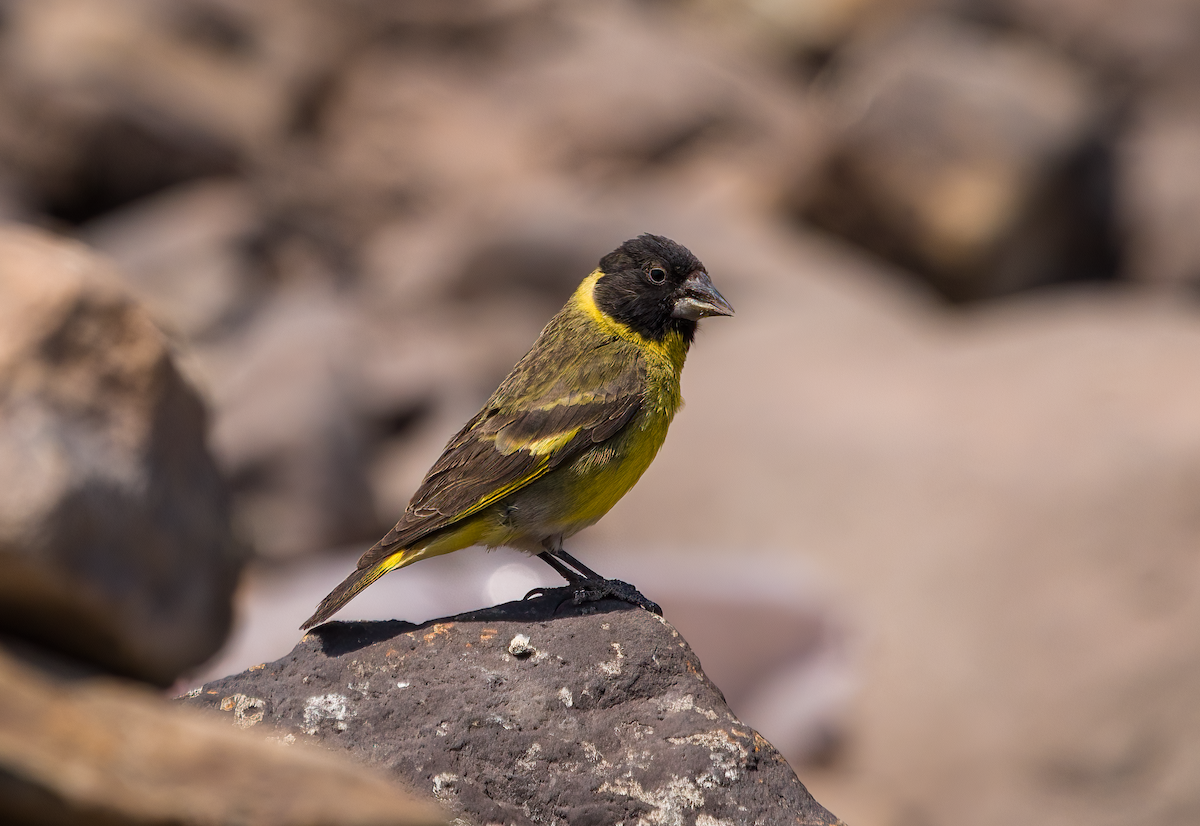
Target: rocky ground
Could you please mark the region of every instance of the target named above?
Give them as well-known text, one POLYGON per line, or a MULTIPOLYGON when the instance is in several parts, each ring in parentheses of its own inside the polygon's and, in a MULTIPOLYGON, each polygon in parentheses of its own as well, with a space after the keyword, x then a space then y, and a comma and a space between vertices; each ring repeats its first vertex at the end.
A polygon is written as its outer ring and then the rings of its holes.
MULTIPOLYGON (((479 0, 465 4, 371 0, 3 0, 0 4, 0 216, 82 241, 109 260, 17 232, 0 239, 0 456, 0 601, 6 629, 124 675, 188 688, 287 654, 313 605, 393 521, 431 461, 602 254, 642 230, 671 235, 699 255, 738 316, 705 323, 683 378, 687 407, 637 490, 571 547, 588 564, 634 582, 663 605, 737 715, 781 750, 820 802, 856 824, 1196 822, 1200 665, 1192 644, 1200 587, 1200 426, 1196 426, 1200 259, 1200 11, 1191 1, 825 0, 787 5, 723 0, 573 4, 548 0, 479 0), (245 561, 232 638, 206 666, 228 631, 234 578, 245 561), (89 542, 121 552, 101 566, 89 542)), ((344 617, 424 621, 507 601, 554 576, 512 553, 467 551, 386 577, 347 609, 344 617)))
POLYGON ((188 704, 224 711, 237 726, 274 725, 286 741, 311 741, 350 753, 413 787, 428 789, 455 812, 473 822, 514 824, 715 823, 840 825, 839 821, 813 800, 780 753, 732 714, 681 635, 660 617, 611 600, 576 608, 566 587, 536 599, 414 625, 400 622, 332 623, 315 628, 285 658, 193 689, 184 699, 188 704))

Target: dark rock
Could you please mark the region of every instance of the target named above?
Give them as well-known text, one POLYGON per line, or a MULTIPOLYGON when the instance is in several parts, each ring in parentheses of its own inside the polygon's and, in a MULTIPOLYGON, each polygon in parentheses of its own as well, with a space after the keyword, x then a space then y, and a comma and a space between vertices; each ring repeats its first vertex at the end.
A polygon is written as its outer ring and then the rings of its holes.
POLYGON ((564 589, 543 597, 416 625, 403 622, 330 623, 310 632, 286 658, 195 689, 185 702, 229 711, 235 724, 246 725, 246 715, 281 726, 289 735, 352 753, 418 789, 425 789, 469 817, 486 823, 678 823, 835 824, 839 821, 813 799, 788 765, 767 741, 736 719, 686 643, 664 619, 610 600, 590 606, 559 605, 564 589))
POLYGON ((137 112, 108 112, 102 117, 76 124, 75 152, 60 173, 62 177, 41 193, 42 208, 54 218, 74 225, 177 184, 209 176, 231 174, 237 170, 238 159, 234 148, 203 128, 173 123, 137 112))
POLYGON ((0 159, 19 171, 34 205, 67 222, 78 223, 170 186, 198 178, 239 172, 260 152, 273 153, 288 131, 306 91, 325 70, 329 56, 339 51, 344 31, 336 14, 318 14, 316 4, 277 2, 243 5, 199 0, 165 4, 120 0, 98 4, 68 0, 8 3, 8 21, 3 30, 4 75, 0 97, 0 159))
POLYGON ((243 556, 231 535, 226 488, 205 445, 206 413, 196 393, 176 369, 165 339, 124 289, 111 266, 82 247, 33 230, 11 227, 0 230, 0 629, 90 661, 115 672, 165 685, 213 654, 223 642, 230 623, 232 593, 243 556))
POLYGON ((109 678, 53 677, 0 651, 0 823, 69 826, 128 826, 169 823, 179 826, 243 825, 268 826, 385 826, 433 826, 447 821, 432 803, 418 800, 362 766, 310 747, 265 741, 245 732, 232 730, 217 719, 175 706, 144 687, 109 678))
POLYGON ((1042 283, 1111 276, 1116 260, 1107 234, 1110 209, 1104 196, 1111 165, 1100 131, 1100 101, 1083 75, 1072 65, 1036 43, 939 18, 924 18, 876 40, 863 41, 839 66, 833 97, 844 118, 842 134, 823 171, 795 195, 799 213, 810 221, 917 272, 953 300, 983 298, 1042 283))

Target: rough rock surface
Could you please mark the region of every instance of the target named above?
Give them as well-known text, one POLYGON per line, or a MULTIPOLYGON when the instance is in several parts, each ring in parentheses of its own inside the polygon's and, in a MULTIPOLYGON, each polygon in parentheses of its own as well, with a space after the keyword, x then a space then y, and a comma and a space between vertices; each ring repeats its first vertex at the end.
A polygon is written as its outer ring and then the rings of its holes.
POLYGON ((108 670, 165 685, 218 650, 230 623, 232 591, 242 558, 231 534, 226 490, 205 444, 206 415, 200 400, 175 367, 166 342, 145 313, 125 292, 109 265, 80 246, 30 229, 0 228, 0 629, 95 663, 108 670))
POLYGON ((567 602, 556 610, 563 589, 536 600, 509 604, 416 626, 405 622, 330 623, 313 630, 286 658, 195 689, 186 702, 229 711, 234 725, 274 722, 295 737, 347 751, 419 788, 426 789, 468 817, 485 823, 612 824, 833 824, 839 822, 812 798, 790 767, 767 741, 735 718, 685 642, 667 622, 644 611, 608 601, 578 609, 567 602))
POLYGON ((432 826, 446 820, 431 802, 418 801, 378 775, 317 749, 267 742, 188 709, 177 708, 144 687, 111 678, 57 678, 14 658, 0 647, 0 808, 0 823, 114 826, 172 823, 181 826, 287 826, 305 824, 372 826, 432 826))

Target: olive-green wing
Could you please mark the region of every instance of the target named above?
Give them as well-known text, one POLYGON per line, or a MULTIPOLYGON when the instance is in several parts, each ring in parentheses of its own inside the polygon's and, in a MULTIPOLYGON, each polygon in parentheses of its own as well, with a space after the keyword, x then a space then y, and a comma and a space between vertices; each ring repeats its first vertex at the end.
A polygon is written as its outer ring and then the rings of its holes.
POLYGON ((609 338, 580 349, 578 340, 566 339, 530 351, 476 416, 453 438, 425 478, 398 524, 358 561, 358 568, 368 568, 391 554, 397 548, 410 547, 428 535, 469 516, 530 483, 592 446, 617 434, 641 408, 646 382, 645 364, 636 348, 623 340, 609 338))

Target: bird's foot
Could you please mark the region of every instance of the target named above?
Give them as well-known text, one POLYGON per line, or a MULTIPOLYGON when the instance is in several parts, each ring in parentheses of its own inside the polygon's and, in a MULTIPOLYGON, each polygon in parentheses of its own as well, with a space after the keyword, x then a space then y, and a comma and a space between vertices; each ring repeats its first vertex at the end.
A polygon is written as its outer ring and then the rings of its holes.
MULTIPOLYGON (((662 610, 659 605, 646 597, 631 584, 620 580, 597 578, 587 578, 578 580, 565 587, 574 589, 570 596, 561 600, 555 611, 569 600, 576 606, 608 598, 614 598, 641 608, 662 617, 662 610)), ((548 596, 553 592, 562 591, 563 588, 538 587, 531 590, 524 596, 523 600, 528 600, 535 597, 548 596)))
POLYGON ((576 583, 572 601, 577 606, 611 597, 636 606, 662 617, 662 610, 659 605, 646 597, 631 584, 620 580, 596 578, 598 579, 585 579, 576 583))

